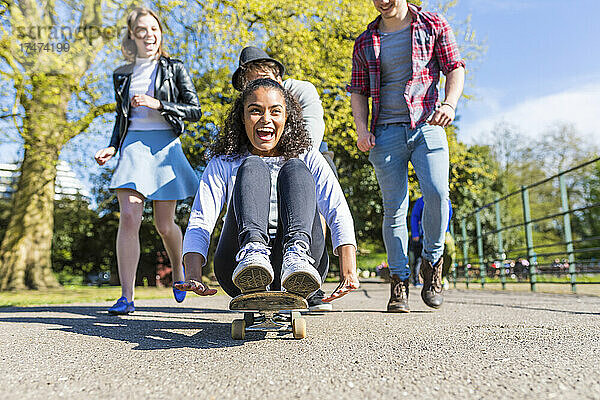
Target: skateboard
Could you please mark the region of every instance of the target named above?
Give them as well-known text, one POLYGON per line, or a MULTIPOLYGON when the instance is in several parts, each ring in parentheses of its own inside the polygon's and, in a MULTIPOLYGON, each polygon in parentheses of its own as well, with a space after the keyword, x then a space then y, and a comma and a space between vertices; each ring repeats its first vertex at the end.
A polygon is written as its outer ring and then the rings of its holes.
POLYGON ((231 335, 233 339, 240 340, 244 339, 246 332, 253 331, 261 331, 292 332, 295 339, 301 339, 306 337, 306 320, 303 318, 298 310, 308 309, 308 305, 305 299, 298 295, 286 292, 276 291, 269 291, 265 292, 258 292, 243 294, 239 295, 232 299, 229 306, 230 310, 244 311, 244 319, 237 319, 232 322, 231 329, 231 335), (294 310, 287 314, 283 314, 279 312, 287 310, 294 310))

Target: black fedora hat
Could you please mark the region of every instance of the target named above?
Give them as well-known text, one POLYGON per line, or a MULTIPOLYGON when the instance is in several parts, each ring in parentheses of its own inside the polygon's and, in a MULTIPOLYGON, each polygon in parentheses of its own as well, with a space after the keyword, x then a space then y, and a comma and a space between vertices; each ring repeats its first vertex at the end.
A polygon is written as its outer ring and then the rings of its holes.
POLYGON ((280 75, 282 78, 285 72, 285 67, 278 61, 272 58, 263 50, 257 47, 250 46, 246 47, 241 51, 239 59, 239 66, 234 73, 232 77, 232 85, 236 90, 241 91, 242 89, 241 84, 239 81, 239 76, 241 72, 241 68, 246 65, 252 62, 261 61, 269 61, 273 62, 278 66, 280 75))

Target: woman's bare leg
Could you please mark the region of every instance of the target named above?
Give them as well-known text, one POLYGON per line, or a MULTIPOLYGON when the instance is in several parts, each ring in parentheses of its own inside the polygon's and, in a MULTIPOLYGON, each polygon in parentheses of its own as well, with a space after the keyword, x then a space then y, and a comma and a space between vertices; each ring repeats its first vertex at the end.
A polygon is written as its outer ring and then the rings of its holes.
POLYGON ((153 200, 154 208, 154 222, 158 232, 161 237, 169 258, 172 268, 172 272, 173 282, 184 280, 184 275, 182 263, 182 233, 180 228, 174 221, 176 205, 176 200, 161 201, 153 200))
POLYGON ((119 277, 122 289, 122 296, 126 297, 128 301, 133 301, 134 297, 135 276, 140 256, 139 229, 140 229, 144 205, 144 198, 139 192, 129 189, 116 189, 120 210, 119 226, 117 234, 116 248, 119 277))

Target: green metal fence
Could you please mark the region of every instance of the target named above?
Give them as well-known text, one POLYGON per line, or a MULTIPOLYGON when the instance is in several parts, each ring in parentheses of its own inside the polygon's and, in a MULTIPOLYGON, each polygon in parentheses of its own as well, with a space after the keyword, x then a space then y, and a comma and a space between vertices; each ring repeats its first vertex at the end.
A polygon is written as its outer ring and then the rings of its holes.
POLYGON ((597 226, 592 226, 589 221, 600 221, 600 157, 540 181, 521 188, 481 207, 465 217, 454 220, 451 226, 451 233, 455 237, 457 252, 452 273, 449 277, 455 288, 457 283, 465 283, 467 288, 474 284, 480 284, 482 288, 489 283, 501 283, 503 290, 508 283, 528 284, 534 292, 538 283, 569 284, 573 293, 577 292, 577 284, 600 284, 600 233, 597 226), (532 193, 536 198, 531 202, 532 193), (573 220, 577 225, 574 231, 573 220))

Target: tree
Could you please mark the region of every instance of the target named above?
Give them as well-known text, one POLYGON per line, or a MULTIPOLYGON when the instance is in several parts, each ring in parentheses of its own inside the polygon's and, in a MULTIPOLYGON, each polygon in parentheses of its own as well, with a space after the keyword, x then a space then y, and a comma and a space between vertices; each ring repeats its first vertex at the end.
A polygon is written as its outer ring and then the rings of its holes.
MULTIPOLYGON (((342 186, 354 216, 357 234, 360 240, 381 240, 381 199, 376 177, 366 155, 356 148, 356 134, 348 95, 344 89, 351 75, 351 59, 354 40, 377 14, 370 2, 347 0, 323 1, 311 0, 300 2, 289 0, 278 0, 267 2, 256 0, 242 0, 234 2, 198 1, 195 10, 186 4, 186 13, 173 12, 173 22, 184 27, 176 43, 184 49, 177 53, 193 55, 187 61, 192 68, 204 112, 203 118, 192 135, 183 139, 184 147, 195 165, 202 167, 205 163, 206 144, 210 143, 236 94, 231 85, 231 75, 236 66, 240 50, 247 45, 258 45, 285 64, 288 76, 312 82, 319 92, 325 112, 326 131, 324 139, 334 152, 342 186)), ((482 53, 481 45, 475 40, 467 22, 459 27, 457 34, 462 40, 462 48, 470 59, 482 53)), ((450 7, 456 2, 444 1, 441 7, 450 7)), ((411 185, 411 198, 417 190, 415 185, 411 185)), ((414 174, 411 174, 411 183, 415 181, 414 174)))
MULTIPOLYGON (((40 288, 57 285, 51 271, 50 249, 53 229, 53 189, 57 157, 65 143, 86 129, 94 118, 113 109, 112 100, 107 100, 112 89, 99 83, 98 76, 106 60, 111 53, 102 51, 119 32, 110 28, 102 28, 104 11, 117 16, 129 4, 84 0, 80 4, 47 2, 36 0, 4 0, 0 5, 3 18, 0 28, 0 60, 3 80, 12 81, 15 103, 10 105, 25 148, 21 176, 13 201, 13 213, 0 249, 0 290, 25 287, 40 288), (58 9, 65 15, 64 20, 76 20, 78 28, 69 42, 69 51, 31 49, 27 42, 54 42, 50 39, 64 36, 58 9)), ((284 61, 291 76, 312 81, 320 92, 326 112, 326 139, 334 149, 343 187, 349 196, 354 215, 365 215, 364 205, 371 205, 363 225, 359 226, 359 237, 366 238, 380 234, 379 190, 365 154, 358 152, 348 96, 344 89, 350 75, 352 46, 355 38, 377 14, 368 1, 338 0, 331 1, 253 0, 226 1, 216 0, 185 2, 156 2, 153 6, 170 29, 166 38, 172 54, 181 55, 195 80, 205 113, 202 120, 190 128, 191 134, 182 138, 187 153, 200 169, 205 162, 203 156, 235 94, 230 85, 231 72, 241 48, 250 44, 257 44, 284 61)), ((479 53, 470 33, 464 35, 467 53, 479 53)), ((123 25, 113 17, 113 26, 123 25)), ((451 7, 455 1, 443 1, 451 7)))
POLYGON ((21 172, 12 201, 12 215, 0 248, 0 290, 12 289, 53 287, 58 284, 51 271, 51 249, 53 228, 54 188, 57 161, 61 150, 67 141, 84 131, 96 117, 114 109, 114 104, 102 101, 96 78, 91 68, 107 42, 117 34, 114 28, 101 26, 105 21, 103 12, 116 7, 114 2, 85 0, 78 4, 47 2, 32 0, 5 0, 0 5, 2 20, 0 27, 0 61, 3 80, 11 82, 14 90, 11 111, 20 136, 24 144, 24 156, 21 166, 21 172))
MULTIPOLYGON (((533 246, 538 255, 538 262, 549 264, 556 256, 565 251, 563 233, 563 223, 562 216, 554 218, 543 218, 552 214, 559 213, 562 208, 558 178, 547 179, 562 171, 567 170, 597 157, 597 149, 583 138, 572 125, 556 122, 545 129, 541 135, 523 140, 525 134, 515 125, 503 122, 496 125, 488 138, 493 157, 497 160, 500 166, 500 179, 505 188, 500 195, 514 194, 501 202, 502 226, 516 226, 509 231, 505 231, 503 235, 505 250, 510 258, 524 255, 525 241, 524 228, 518 225, 523 223, 523 208, 520 190, 524 186, 529 186, 529 191, 531 218, 537 220, 533 225, 533 246)), ((592 182, 590 168, 584 168, 564 175, 571 209, 588 205, 590 195, 589 182, 592 182)), ((489 208, 482 213, 493 223, 494 210, 489 208)), ((489 242, 496 246, 494 236, 489 242)), ((494 231, 492 223, 489 230, 494 231)))
POLYGON ((588 259, 596 259, 600 258, 600 223, 600 160, 592 164, 591 174, 582 180, 586 201, 583 205, 590 207, 582 211, 573 215, 572 222, 573 232, 576 238, 582 241, 575 243, 575 249, 587 249, 583 256, 588 259))

